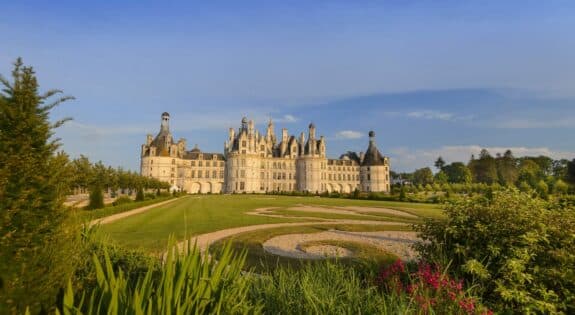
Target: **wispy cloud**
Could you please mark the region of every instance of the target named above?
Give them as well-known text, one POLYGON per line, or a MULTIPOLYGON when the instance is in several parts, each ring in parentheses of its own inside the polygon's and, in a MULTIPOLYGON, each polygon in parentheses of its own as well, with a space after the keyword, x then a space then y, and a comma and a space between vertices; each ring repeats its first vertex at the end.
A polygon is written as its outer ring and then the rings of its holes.
POLYGON ((455 115, 452 113, 443 112, 431 110, 424 110, 420 111, 415 111, 409 112, 405 115, 410 118, 422 119, 431 120, 440 120, 449 121, 454 120, 455 115))
POLYGON ((358 131, 350 130, 341 130, 343 131, 338 131, 335 136, 335 139, 358 139, 363 137, 363 133, 362 133, 358 131))
POLYGON ((276 118, 273 120, 279 123, 294 123, 299 121, 300 120, 296 117, 290 114, 285 114, 287 115, 284 115, 280 118, 276 118))
POLYGON ((470 115, 458 115, 454 113, 435 110, 415 110, 406 112, 394 111, 386 112, 385 115, 389 117, 401 117, 409 119, 427 120, 431 120, 450 121, 450 122, 457 121, 470 120, 474 117, 470 115))
POLYGON ((542 119, 523 118, 517 119, 517 118, 495 122, 494 125, 496 128, 509 129, 530 129, 553 128, 575 128, 575 117, 568 117, 566 118, 542 119))

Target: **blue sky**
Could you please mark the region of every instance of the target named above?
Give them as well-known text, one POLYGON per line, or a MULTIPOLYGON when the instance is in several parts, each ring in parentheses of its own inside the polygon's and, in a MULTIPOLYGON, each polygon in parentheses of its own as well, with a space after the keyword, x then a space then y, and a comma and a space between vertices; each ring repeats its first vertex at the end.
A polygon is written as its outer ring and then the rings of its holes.
POLYGON ((575 35, 575 1, 148 1, 13 1, 2 4, 0 15, 0 73, 7 77, 16 56, 35 67, 43 89, 59 88, 78 99, 54 110, 53 119, 70 116, 75 119, 57 131, 66 151, 75 156, 82 154, 112 165, 138 170, 140 146, 147 133, 158 133, 161 112, 171 112, 174 136, 186 138, 190 148, 196 143, 205 151, 222 152, 228 127, 237 127, 243 115, 253 118, 262 132, 269 116, 276 120, 276 133, 285 126, 293 135, 305 130, 311 120, 326 138, 329 156, 336 157, 348 150, 361 151, 367 149, 367 132, 375 129, 380 150, 392 158, 392 168, 401 172, 432 164, 439 154, 449 161, 464 160, 484 146, 495 153, 510 148, 518 155, 546 154, 558 158, 575 158, 575 35))

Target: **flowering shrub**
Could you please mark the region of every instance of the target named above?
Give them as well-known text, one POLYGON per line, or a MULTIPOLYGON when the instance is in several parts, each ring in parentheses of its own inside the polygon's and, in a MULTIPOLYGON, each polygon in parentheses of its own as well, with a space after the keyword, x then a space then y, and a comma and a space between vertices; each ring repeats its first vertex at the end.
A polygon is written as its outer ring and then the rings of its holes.
POLYGON ((416 228, 425 241, 419 245, 419 252, 426 261, 451 261, 450 272, 477 285, 477 289, 474 293, 479 295, 486 304, 498 311, 503 310, 518 313, 575 313, 575 207, 564 202, 546 201, 512 189, 501 191, 494 191, 491 198, 477 197, 465 198, 448 204, 445 210, 446 220, 429 220, 416 228))
POLYGON ((412 302, 417 304, 419 309, 425 314, 435 313, 440 314, 492 314, 492 311, 482 306, 476 298, 472 297, 464 290, 463 281, 458 281, 452 278, 447 274, 442 272, 442 269, 437 265, 432 265, 424 262, 420 262, 415 271, 409 272, 404 264, 401 260, 397 260, 396 262, 381 269, 376 282, 378 286, 384 289, 388 293, 400 295, 406 295, 412 302))

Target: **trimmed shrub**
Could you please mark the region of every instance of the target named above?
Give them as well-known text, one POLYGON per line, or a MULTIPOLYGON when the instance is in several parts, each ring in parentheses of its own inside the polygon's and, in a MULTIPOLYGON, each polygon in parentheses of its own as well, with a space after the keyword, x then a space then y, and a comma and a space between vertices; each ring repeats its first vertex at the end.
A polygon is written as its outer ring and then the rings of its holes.
POLYGON ((138 188, 136 196, 135 201, 144 201, 145 198, 143 188, 139 187, 141 188, 138 188))
POLYGON ((133 201, 132 199, 126 196, 122 196, 120 197, 119 197, 113 202, 112 203, 113 206, 116 206, 129 203, 132 203, 133 201))
POLYGON ((86 209, 90 210, 99 209, 104 207, 104 199, 102 189, 100 185, 99 184, 95 184, 90 191, 89 199, 89 203, 86 209))

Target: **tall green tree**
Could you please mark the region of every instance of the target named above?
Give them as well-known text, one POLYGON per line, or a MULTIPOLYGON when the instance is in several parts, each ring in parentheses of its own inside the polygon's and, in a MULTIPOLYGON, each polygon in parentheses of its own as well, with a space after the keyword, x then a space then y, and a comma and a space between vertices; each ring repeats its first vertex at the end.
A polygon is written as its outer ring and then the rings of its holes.
POLYGON ((518 173, 517 162, 511 151, 507 150, 503 155, 496 158, 496 164, 498 177, 500 185, 509 186, 514 185, 517 181, 518 177, 518 173))
POLYGON ((0 98, 0 212, 2 218, 0 228, 0 314, 23 313, 27 305, 35 313, 52 305, 58 289, 63 287, 71 272, 68 267, 73 263, 67 248, 73 229, 65 228, 70 212, 63 208, 64 192, 62 184, 68 181, 68 174, 65 166, 67 158, 57 155, 58 141, 52 139, 53 130, 64 123, 64 119, 53 124, 49 120, 49 110, 72 97, 60 97, 49 103, 51 99, 62 92, 57 90, 51 90, 42 94, 38 92, 38 83, 33 69, 24 65, 19 58, 14 65, 11 81, 0 77, 3 88, 0 98))
POLYGON ((480 183, 492 184, 498 181, 498 177, 496 163, 495 159, 492 157, 486 149, 481 149, 480 155, 478 159, 473 159, 470 161, 468 166, 472 173, 474 181, 480 183))
POLYGON ((574 184, 575 184, 575 159, 571 160, 573 161, 568 162, 567 166, 566 179, 569 183, 574 184))
POLYGON ((539 166, 536 162, 531 159, 524 159, 520 161, 519 172, 519 182, 524 182, 528 183, 531 187, 535 188, 538 183, 542 178, 542 172, 539 166))
POLYGON ((472 175, 470 170, 464 163, 460 162, 454 162, 444 167, 443 171, 447 175, 448 183, 459 183, 463 184, 467 183, 471 183, 472 179, 472 175))
POLYGON ((434 165, 440 172, 446 164, 446 163, 441 156, 435 161, 434 165))
POLYGON ((433 174, 430 168, 426 167, 416 170, 413 175, 413 180, 414 184, 419 185, 423 185, 425 186, 429 184, 433 183, 433 174))

